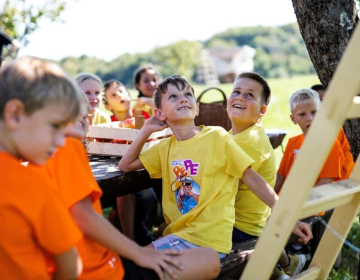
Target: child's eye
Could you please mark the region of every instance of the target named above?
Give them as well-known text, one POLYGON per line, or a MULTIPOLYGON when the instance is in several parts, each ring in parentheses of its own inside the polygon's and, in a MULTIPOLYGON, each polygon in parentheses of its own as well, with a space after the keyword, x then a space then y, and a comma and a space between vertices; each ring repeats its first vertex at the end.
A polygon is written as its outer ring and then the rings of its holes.
POLYGON ((176 95, 173 94, 169 96, 169 100, 171 98, 176 98, 176 95))
POLYGON ((59 130, 61 127, 61 125, 57 124, 51 124, 51 127, 55 130, 59 130))
POLYGON ((184 95, 189 96, 193 97, 191 96, 193 96, 192 93, 189 92, 184 95))
POLYGON ((254 97, 254 94, 250 92, 245 95, 252 98, 254 97))
POLYGON ((95 95, 99 95, 101 93, 99 92, 95 92, 95 95))
POLYGON ((232 94, 236 94, 237 95, 241 93, 237 90, 236 90, 232 92, 232 94))

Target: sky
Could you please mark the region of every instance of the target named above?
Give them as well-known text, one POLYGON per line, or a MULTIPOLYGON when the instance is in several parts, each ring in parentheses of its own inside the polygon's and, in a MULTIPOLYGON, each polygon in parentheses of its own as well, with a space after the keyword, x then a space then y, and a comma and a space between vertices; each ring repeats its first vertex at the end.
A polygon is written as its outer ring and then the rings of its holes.
POLYGON ((84 54, 90 56, 95 56, 109 61, 125 53, 147 52, 158 46, 164 46, 179 40, 207 40, 213 35, 233 27, 241 27, 262 25, 267 26, 276 26, 296 22, 291 0, 206 0, 183 0, 179 1, 165 0, 68 0, 68 5, 62 16, 64 23, 55 23, 43 22, 38 30, 29 36, 30 43, 19 51, 19 55, 29 55, 58 60, 67 56, 80 56, 84 54))

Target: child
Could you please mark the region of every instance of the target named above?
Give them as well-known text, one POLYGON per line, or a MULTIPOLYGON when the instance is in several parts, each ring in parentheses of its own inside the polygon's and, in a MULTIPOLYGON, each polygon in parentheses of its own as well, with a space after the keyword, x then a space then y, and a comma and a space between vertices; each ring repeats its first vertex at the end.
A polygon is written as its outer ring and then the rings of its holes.
MULTIPOLYGON (((339 133, 337 137, 343 150, 344 160, 341 171, 341 175, 342 179, 346 179, 349 178, 351 173, 354 166, 354 161, 352 155, 350 151, 350 146, 348 142, 347 138, 344 132, 343 128, 341 128, 339 133)), ((322 84, 318 84, 313 86, 310 88, 314 90, 319 94, 319 98, 322 103, 325 93, 325 88, 322 84)))
POLYGON ((135 72, 134 77, 134 84, 138 92, 138 100, 134 107, 136 109, 143 108, 145 105, 145 110, 152 116, 155 108, 153 99, 155 92, 157 86, 160 80, 160 75, 157 69, 153 65, 149 64, 138 68, 135 72))
MULTIPOLYGON (((131 98, 129 93, 125 86, 120 82, 116 80, 110 80, 104 83, 104 90, 103 101, 105 106, 107 110, 111 111, 114 114, 110 117, 112 122, 117 121, 123 121, 134 117, 134 112, 131 108, 130 104, 131 98)), ((150 115, 144 111, 141 112, 145 119, 149 119, 150 115)))
MULTIPOLYGON (((147 226, 146 222, 151 211, 157 208, 157 203, 156 196, 153 189, 149 188, 138 192, 134 194, 125 195, 118 198, 114 201, 113 209, 109 215, 109 220, 115 225, 117 220, 120 220, 122 232, 129 238, 134 240, 141 245, 146 245, 153 241, 153 237, 147 226)), ((112 121, 124 121, 134 117, 134 113, 130 105, 130 96, 125 86, 120 82, 116 80, 110 80, 104 83, 104 90, 103 101, 107 109, 113 112, 114 115, 110 116, 112 121)), ((151 117, 143 110, 142 114, 146 120, 151 117)))
POLYGON ((84 73, 77 76, 76 80, 80 89, 87 97, 89 101, 90 105, 90 112, 93 116, 91 125, 94 125, 103 123, 107 123, 111 122, 110 116, 106 113, 98 109, 101 101, 102 93, 102 84, 101 79, 97 76, 92 74, 84 73))
MULTIPOLYGON (((271 95, 270 87, 264 78, 256 73, 250 72, 246 72, 241 74, 235 79, 232 92, 228 100, 227 107, 227 111, 232 124, 232 129, 230 133, 235 141, 255 162, 252 166, 252 169, 257 172, 273 187, 276 179, 276 163, 273 149, 263 127, 259 122, 266 112, 271 95)), ((235 202, 235 222, 232 239, 234 241, 244 241, 260 236, 271 212, 271 208, 261 201, 244 183, 240 183, 235 202)), ((271 279, 286 278, 285 272, 291 276, 300 272, 305 263, 305 256, 287 256, 283 250, 279 263, 279 267, 275 269, 271 279)), ((299 235, 301 240, 306 243, 312 237, 310 227, 306 224, 299 222, 293 232, 299 235)))
POLYGON ((0 215, 1 219, 0 234, 0 274, 2 279, 52 279, 52 275, 46 270, 46 261, 51 254, 57 268, 54 278, 59 279, 75 279, 81 273, 81 262, 78 258, 77 251, 74 246, 81 239, 81 234, 61 203, 52 182, 45 176, 31 170, 20 164, 21 160, 25 160, 36 165, 43 165, 49 158, 53 156, 58 147, 64 145, 64 128, 67 123, 75 119, 79 111, 79 93, 75 84, 57 65, 36 58, 24 57, 6 65, 0 70, 0 174, 2 182, 0 190, 0 215))
POLYGON ((123 279, 125 269, 125 279, 164 279, 162 269, 172 277, 176 277, 176 273, 173 268, 169 269, 169 265, 179 269, 181 261, 181 256, 177 251, 169 250, 161 253, 141 247, 123 235, 103 217, 100 202, 102 192, 92 174, 87 155, 81 141, 87 131, 88 125, 87 116, 89 108, 88 101, 84 95, 81 107, 81 115, 77 124, 67 127, 66 136, 75 138, 67 138, 65 146, 59 149, 57 153, 48 162, 42 172, 46 172, 56 183, 61 199, 84 235, 78 246, 79 253, 83 260, 84 270, 78 279, 123 279), (120 260, 118 254, 125 259, 120 260))
MULTIPOLYGON (((173 76, 168 78, 158 86, 155 95, 156 116, 149 119, 119 163, 119 168, 124 172, 145 168, 153 178, 163 178, 163 211, 167 226, 163 233, 164 237, 152 243, 155 250, 169 247, 178 248, 189 248, 207 246, 216 250, 221 258, 225 257, 231 250, 231 236, 235 215, 233 210, 239 177, 245 182, 264 200, 268 203, 274 202, 276 196, 270 186, 256 173, 249 166, 253 164, 253 160, 235 143, 230 135, 222 127, 195 127, 194 120, 198 110, 192 86, 181 76, 173 76), (164 140, 139 154, 145 142, 152 132, 164 129, 169 126, 175 135, 164 140), (196 206, 186 204, 184 186, 185 181, 191 181, 194 200, 188 199, 192 203, 197 202, 196 206)), ((197 260, 193 258, 193 265, 198 264, 197 260)))
MULTIPOLYGON (((290 105, 291 113, 290 117, 293 123, 299 125, 303 134, 290 138, 286 148, 279 168, 277 173, 277 177, 275 187, 275 191, 279 193, 297 155, 306 136, 308 130, 316 113, 320 106, 320 100, 316 91, 309 89, 300 89, 292 94, 290 98, 290 105)), ((337 138, 333 147, 315 184, 317 186, 333 182, 341 179, 341 171, 343 164, 343 151, 337 138)))

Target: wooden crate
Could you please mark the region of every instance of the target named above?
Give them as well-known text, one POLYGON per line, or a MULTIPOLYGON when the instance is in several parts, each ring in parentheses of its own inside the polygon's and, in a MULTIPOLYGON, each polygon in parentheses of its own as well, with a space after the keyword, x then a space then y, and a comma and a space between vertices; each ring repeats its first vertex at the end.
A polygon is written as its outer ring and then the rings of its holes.
MULTIPOLYGON (((140 131, 139 129, 117 128, 115 123, 111 123, 111 128, 109 124, 99 125, 91 125, 87 134, 87 153, 93 155, 123 156, 129 147, 132 142, 136 138, 140 131)), ((169 137, 173 134, 170 128, 167 128, 162 131, 152 133, 147 142, 142 149, 146 149, 158 143, 161 139, 169 137)))

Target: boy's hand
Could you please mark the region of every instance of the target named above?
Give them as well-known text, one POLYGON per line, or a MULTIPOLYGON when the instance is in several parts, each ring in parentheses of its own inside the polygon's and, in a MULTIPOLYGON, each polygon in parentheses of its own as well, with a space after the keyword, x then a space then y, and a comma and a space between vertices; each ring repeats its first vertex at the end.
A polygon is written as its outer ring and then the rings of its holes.
POLYGON ((157 116, 152 116, 151 118, 146 121, 142 129, 142 130, 146 130, 151 133, 156 131, 160 131, 168 127, 168 126, 164 121, 160 121, 160 120, 155 117, 157 116))
POLYGON ((165 280, 164 271, 168 274, 173 278, 177 278, 177 274, 173 267, 183 271, 184 267, 175 256, 178 256, 182 254, 182 252, 177 250, 170 249, 164 250, 155 250, 150 248, 142 247, 139 256, 137 260, 135 261, 137 265, 154 270, 158 275, 161 280, 165 280))
POLYGON ((309 224, 299 221, 297 221, 293 231, 294 234, 300 237, 298 240, 298 241, 303 243, 305 244, 314 237, 313 236, 310 226, 309 225, 309 224))

